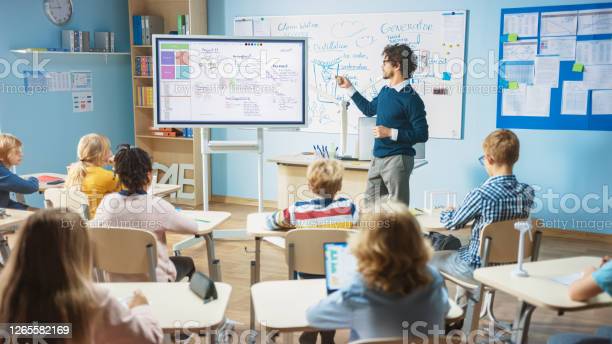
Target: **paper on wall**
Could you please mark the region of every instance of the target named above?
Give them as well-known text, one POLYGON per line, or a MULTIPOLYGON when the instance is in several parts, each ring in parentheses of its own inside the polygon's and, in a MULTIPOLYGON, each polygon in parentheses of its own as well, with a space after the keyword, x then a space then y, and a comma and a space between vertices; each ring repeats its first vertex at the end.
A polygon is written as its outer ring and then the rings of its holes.
POLYGON ((261 18, 253 20, 253 36, 262 36, 266 37, 271 35, 271 29, 270 22, 264 18, 261 18))
POLYGON ((609 9, 583 10, 579 11, 578 16, 578 35, 608 34, 612 33, 612 9, 608 8, 609 9))
POLYGON ((582 81, 563 81, 562 101, 561 114, 570 115, 587 115, 588 90, 582 81))
POLYGON ((578 18, 577 11, 564 11, 562 12, 543 12, 541 15, 541 22, 540 35, 541 37, 552 36, 561 36, 576 35, 578 18))
POLYGON ((526 92, 524 110, 523 116, 543 116, 548 117, 550 114, 550 107, 551 91, 550 87, 544 86, 528 85, 525 90, 526 92))
POLYGON ((559 55, 561 60, 575 60, 576 54, 576 36, 570 36, 566 37, 542 37, 540 40, 540 55, 559 55))
POLYGON ((71 85, 73 91, 90 90, 92 89, 92 71, 71 71, 71 85))
POLYGON ((504 17, 504 27, 503 34, 516 34, 520 37, 533 37, 537 36, 538 30, 539 13, 535 12, 533 13, 505 14, 504 17))
POLYGON ((537 56, 535 59, 535 68, 534 85, 543 86, 547 86, 551 88, 558 88, 560 65, 560 60, 559 56, 537 56))
POLYGON ((607 65, 589 65, 585 66, 583 74, 583 81, 585 85, 588 89, 612 89, 612 63, 607 65))
POLYGON ((500 70, 501 74, 501 78, 507 81, 513 81, 517 82, 521 84, 533 84, 534 80, 534 63, 530 61, 502 61, 500 70))
POLYGON ((53 92, 70 91, 71 87, 70 72, 48 72, 48 91, 53 92))
POLYGON ((576 44, 576 62, 586 65, 593 64, 612 64, 612 40, 608 39, 609 40, 598 40, 578 41, 576 44))
POLYGON ((516 42, 507 42, 503 43, 503 59, 511 61, 523 60, 534 60, 537 53, 537 39, 528 39, 526 40, 520 40, 516 42))
POLYGON ((502 116, 519 116, 523 114, 524 110, 524 106, 526 95, 526 85, 520 83, 518 89, 502 89, 502 116))
POLYGON ((612 115, 612 90, 593 90, 592 93, 592 115, 612 115))
POLYGON ((73 108, 73 112, 92 112, 94 107, 93 100, 93 93, 90 91, 86 92, 73 92, 72 95, 73 108))

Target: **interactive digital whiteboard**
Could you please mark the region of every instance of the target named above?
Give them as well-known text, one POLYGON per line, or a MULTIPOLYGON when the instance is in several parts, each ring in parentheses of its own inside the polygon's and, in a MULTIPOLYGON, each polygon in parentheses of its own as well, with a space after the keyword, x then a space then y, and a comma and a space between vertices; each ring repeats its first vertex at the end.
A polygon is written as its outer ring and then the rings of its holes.
POLYGON ((307 38, 262 38, 244 37, 153 35, 154 68, 154 105, 155 127, 303 127, 307 125, 307 96, 306 92, 307 78, 307 38))

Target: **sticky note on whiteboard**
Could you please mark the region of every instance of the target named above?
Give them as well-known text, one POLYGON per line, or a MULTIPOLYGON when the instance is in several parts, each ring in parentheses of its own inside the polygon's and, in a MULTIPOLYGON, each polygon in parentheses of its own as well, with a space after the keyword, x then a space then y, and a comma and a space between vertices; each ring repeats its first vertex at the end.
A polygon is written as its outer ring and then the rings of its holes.
POLYGON ((581 63, 574 63, 572 69, 573 72, 577 72, 580 73, 584 72, 584 65, 581 63))
POLYGON ((451 79, 451 73, 447 72, 443 72, 442 75, 442 79, 446 81, 450 81, 451 79))
POLYGON ((514 42, 518 40, 518 34, 514 33, 510 33, 512 34, 508 34, 508 41, 510 42, 514 42))
POLYGON ((508 88, 512 90, 520 89, 519 88, 519 83, 515 81, 512 81, 508 83, 508 88))

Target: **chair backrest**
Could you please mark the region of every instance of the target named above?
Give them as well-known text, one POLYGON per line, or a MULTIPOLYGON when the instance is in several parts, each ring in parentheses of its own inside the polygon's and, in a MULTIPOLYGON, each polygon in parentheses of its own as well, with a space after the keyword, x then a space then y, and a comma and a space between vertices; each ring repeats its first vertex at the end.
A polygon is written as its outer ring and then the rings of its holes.
MULTIPOLYGON (((519 241, 520 232, 514 228, 515 222, 525 220, 515 219, 517 220, 502 221, 486 225, 481 232, 480 251, 480 255, 483 260, 483 266, 498 264, 507 264, 516 263, 519 241)), ((529 237, 529 234, 525 234, 524 247, 524 258, 529 258, 533 261, 537 260, 539 252, 539 245, 541 237, 541 231, 537 230, 537 220, 532 220, 532 226, 531 233, 532 241, 529 237)))
POLYGON ((346 242, 349 234, 354 233, 354 231, 345 229, 296 229, 288 232, 286 236, 286 258, 289 270, 289 279, 291 279, 295 271, 311 274, 325 275, 324 254, 323 243, 346 242))
POLYGON ((89 234, 94 246, 94 267, 105 272, 113 274, 123 274, 144 275, 148 276, 150 281, 156 281, 156 276, 155 269, 157 265, 157 244, 155 236, 150 232, 141 229, 121 228, 89 228, 89 234))
POLYGON ((83 193, 76 188, 51 188, 44 191, 45 208, 58 208, 70 210, 82 215, 84 219, 89 219, 89 203, 87 195, 83 193))

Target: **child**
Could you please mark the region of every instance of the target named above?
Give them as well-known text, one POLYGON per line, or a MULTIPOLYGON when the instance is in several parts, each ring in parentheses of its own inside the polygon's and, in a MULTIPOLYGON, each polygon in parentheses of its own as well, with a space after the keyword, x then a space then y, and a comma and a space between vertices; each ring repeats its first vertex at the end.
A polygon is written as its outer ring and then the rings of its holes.
MULTIPOLYGON (((599 268, 591 267, 587 267, 583 272, 582 278, 571 284, 569 290, 569 295, 572 300, 583 302, 604 292, 612 296, 612 261, 609 256, 605 256, 599 268)), ((612 326, 605 326, 598 329, 595 336, 591 335, 574 333, 557 334, 549 338, 548 344, 578 344, 582 343, 595 344, 607 344, 612 343, 612 326)))
MULTIPOLYGON (((342 186, 343 167, 341 163, 336 160, 320 159, 310 164, 307 170, 307 177, 309 190, 319 197, 308 201, 297 201, 288 208, 271 214, 267 219, 267 227, 273 230, 299 228, 351 228, 357 220, 358 214, 357 207, 351 200, 344 198, 335 199, 335 196, 342 186)), ((319 332, 304 332, 300 337, 300 343, 315 343, 319 332)), ((336 331, 321 331, 321 344, 333 343, 336 331)), ((298 273, 300 279, 313 279, 326 277, 312 274, 298 273)))
POLYGON ((358 214, 356 206, 351 200, 344 198, 333 199, 342 186, 343 166, 336 160, 330 160, 320 159, 310 164, 307 170, 307 178, 310 191, 320 197, 306 201, 297 201, 288 208, 274 213, 267 218, 267 225, 269 229, 316 228, 350 228, 356 223, 358 214))
POLYGON ((77 151, 78 161, 70 165, 66 187, 79 187, 81 192, 88 196, 89 206, 89 218, 93 218, 100 201, 106 194, 119 191, 120 186, 112 171, 103 168, 103 166, 110 164, 112 157, 110 142, 108 138, 102 135, 93 133, 83 136, 79 141, 77 151))
MULTIPOLYGON (((149 195, 146 191, 151 182, 152 162, 148 154, 142 149, 135 147, 123 146, 115 156, 115 171, 125 189, 117 193, 109 194, 103 198, 92 222, 92 226, 101 227, 123 227, 144 229, 152 232, 156 236, 158 244, 157 248, 158 262, 156 272, 158 281, 173 281, 180 280, 187 276, 190 278, 195 271, 194 261, 189 257, 169 257, 166 245, 166 231, 183 234, 197 234, 198 230, 196 222, 180 215, 170 203, 156 196, 149 195)), ((143 281, 143 276, 132 276, 114 275, 110 277, 113 281, 137 279, 143 281)))
POLYGON ((351 328, 350 341, 364 339, 401 336, 417 321, 424 323, 418 329, 425 335, 436 326, 444 330, 445 316, 450 308, 443 278, 436 269, 428 265, 433 250, 422 236, 420 226, 404 204, 390 201, 375 212, 362 213, 361 225, 358 233, 349 238, 349 247, 356 259, 358 272, 350 284, 333 293, 316 305, 308 309, 307 318, 310 325, 317 328, 351 328))
MULTIPOLYGON (((480 234, 485 224, 528 217, 534 200, 534 191, 529 185, 518 182, 513 172, 513 167, 519 158, 519 141, 517 137, 512 131, 501 129, 493 132, 486 137, 483 143, 484 156, 479 159, 490 177, 479 187, 469 193, 461 206, 457 209, 449 209, 441 213, 441 223, 450 230, 461 228, 470 221, 474 221, 469 244, 456 251, 443 251, 435 252, 432 261, 432 265, 445 272, 461 280, 472 281, 473 271, 481 265, 481 257, 479 256, 480 234)), ((464 294, 460 290, 460 295, 464 294)))
POLYGON ((25 225, 19 230, 16 245, 6 266, 0 275, 0 323, 72 323, 72 340, 57 339, 52 343, 162 343, 163 336, 161 328, 153 317, 147 299, 139 292, 135 292, 128 309, 106 291, 92 282, 93 253, 86 227, 78 214, 54 209, 47 209, 39 211, 27 219, 25 225))
POLYGON ((23 156, 22 149, 22 142, 17 138, 10 134, 0 134, 0 208, 8 208, 24 210, 30 208, 25 204, 15 201, 10 198, 10 192, 25 194, 36 193, 39 189, 39 182, 35 177, 31 177, 26 180, 11 172, 11 168, 20 164, 23 156))

